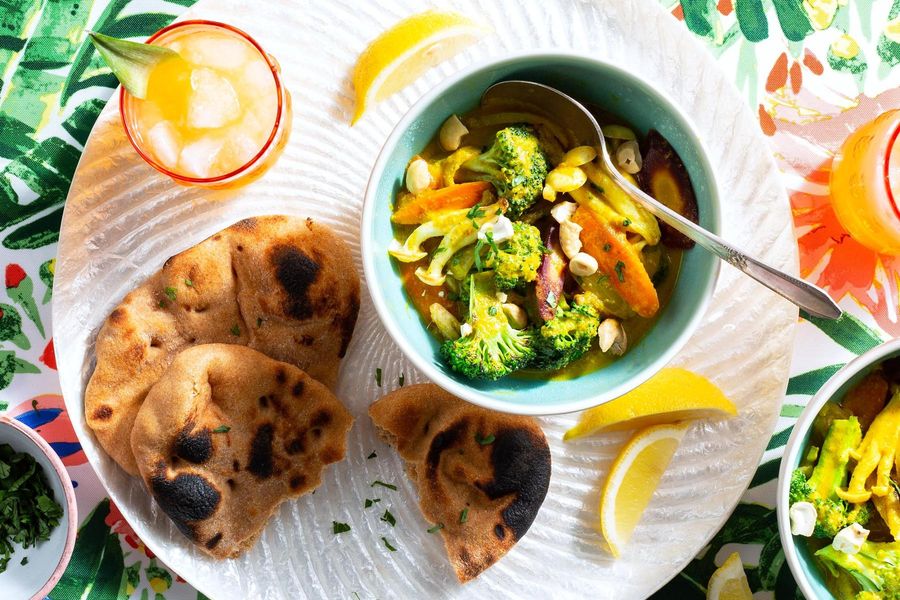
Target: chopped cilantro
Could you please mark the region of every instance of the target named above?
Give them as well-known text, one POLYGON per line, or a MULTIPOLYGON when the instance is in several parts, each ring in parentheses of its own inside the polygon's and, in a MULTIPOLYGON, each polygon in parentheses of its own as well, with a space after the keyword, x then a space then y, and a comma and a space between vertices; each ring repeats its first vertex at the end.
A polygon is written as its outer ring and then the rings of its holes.
POLYGON ((166 296, 169 300, 174 302, 177 299, 176 290, 174 287, 167 287, 163 290, 166 296))
POLYGON ((620 283, 625 281, 624 269, 625 271, 625 264, 621 261, 617 261, 615 268, 615 272, 620 283))
POLYGON ((239 325, 236 324, 231 327, 230 332, 233 336, 240 336, 240 329, 239 325))
POLYGON ((475 439, 480 445, 488 445, 494 442, 496 438, 494 434, 490 434, 486 436, 482 437, 478 434, 476 434, 475 439))
POLYGON ((438 523, 427 529, 427 533, 432 534, 444 528, 444 524, 442 523, 438 523))
POLYGON ((383 542, 385 546, 389 551, 394 552, 397 550, 395 547, 390 544, 386 537, 382 537, 381 539, 383 542))
POLYGON ((347 523, 343 523, 334 521, 332 523, 332 528, 333 534, 337 535, 338 534, 347 532, 351 530, 351 527, 347 523))
POLYGON ((366 498, 368 499, 365 499, 364 508, 369 508, 375 504, 381 501, 381 499, 380 498, 370 499, 366 498))
POLYGON ((383 373, 382 368, 378 367, 375 371, 375 380, 378 387, 382 387, 382 377, 383 373))
POLYGON ((611 244, 609 243, 605 243, 603 246, 603 251, 608 252, 611 250, 611 244))
POLYGON ((401 373, 398 377, 398 383, 399 387, 403 387, 405 382, 405 377, 404 373, 401 373))
POLYGON ((24 566, 28 564, 28 557, 26 556, 24 556, 20 562, 20 565, 24 566))
POLYGON ((386 509, 384 513, 380 518, 380 520, 389 524, 393 527, 397 523, 395 518, 390 511, 386 509))
POLYGON ((191 279, 187 279, 187 277, 184 281, 185 286, 189 287, 193 287, 193 283, 191 279))
POLYGON ((164 308, 167 306, 167 302, 165 299, 161 299, 163 300, 160 300, 158 305, 160 308, 164 308))
POLYGON ((498 311, 498 310, 496 306, 490 306, 488 310, 488 314, 491 316, 496 316, 498 311))
POLYGON ((624 219, 622 223, 623 227, 627 227, 631 225, 632 221, 630 219, 626 218, 627 219, 624 219))
POLYGON ((375 451, 373 451, 367 456, 367 459, 377 458, 377 455, 375 451))
POLYGON ((227 425, 221 425, 212 430, 213 433, 226 433, 230 431, 231 427, 227 425))
POLYGON ((392 484, 386 483, 382 481, 379 480, 375 480, 371 485, 371 487, 381 486, 395 491, 397 490, 397 486, 392 484))
POLYGON ((258 317, 256 321, 257 328, 261 327, 261 326, 263 322, 264 321, 262 317, 258 317))
POLYGON ((464 508, 460 513, 459 522, 462 524, 466 523, 468 519, 468 513, 469 509, 468 508, 464 508))

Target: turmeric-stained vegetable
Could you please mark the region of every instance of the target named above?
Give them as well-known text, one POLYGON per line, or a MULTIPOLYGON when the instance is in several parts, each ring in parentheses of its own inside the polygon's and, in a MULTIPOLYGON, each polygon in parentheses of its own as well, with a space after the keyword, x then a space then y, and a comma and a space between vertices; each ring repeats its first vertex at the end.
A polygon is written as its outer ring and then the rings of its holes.
POLYGON ((624 233, 615 229, 595 215, 590 208, 581 205, 571 219, 583 227, 581 237, 584 250, 598 260, 599 271, 607 275, 613 286, 638 315, 651 318, 659 309, 659 298, 650 277, 646 271, 638 254, 626 239, 624 233))
POLYGON ((430 316, 440 335, 446 340, 454 340, 460 338, 460 321, 446 308, 438 303, 432 303, 429 308, 430 316))
MULTIPOLYGON (((452 186, 457 182, 455 181, 456 175, 463 163, 478 156, 482 152, 479 148, 472 146, 464 146, 455 151, 445 159, 441 163, 443 186, 447 187, 452 186)), ((481 184, 486 182, 477 182, 481 184)))
MULTIPOLYGON (((615 223, 616 227, 639 235, 651 245, 657 245, 661 238, 661 232, 658 221, 644 208, 635 201, 623 190, 614 181, 603 169, 593 163, 582 166, 590 182, 594 185, 585 188, 580 195, 572 194, 580 204, 586 203, 585 194, 591 199, 586 201, 593 204, 597 202, 596 198, 608 205, 616 214, 616 218, 609 218, 602 213, 597 213, 610 223, 615 223)), ((629 176, 626 172, 622 176, 629 176)))
POLYGON ((882 496, 873 495, 871 499, 877 511, 888 528, 894 540, 900 542, 900 495, 896 487, 891 487, 886 495, 882 496))
MULTIPOLYGON (((643 158, 643 165, 638 178, 641 188, 649 195, 694 223, 700 222, 698 208, 690 178, 684 165, 677 153, 658 131, 650 130, 647 137, 646 148, 643 158)), ((694 247, 694 242, 667 224, 662 223, 662 240, 667 246, 688 249, 694 247)))
POLYGON ((567 264, 561 249, 559 239, 559 226, 554 223, 548 229, 544 239, 544 245, 549 251, 542 259, 535 282, 535 290, 537 305, 537 310, 542 320, 546 322, 553 319, 558 304, 563 293, 565 277, 565 271, 567 264))
POLYGON ((394 223, 402 225, 411 225, 424 223, 432 212, 445 210, 470 208, 482 200, 482 195, 492 187, 489 182, 476 181, 425 191, 418 195, 408 197, 406 202, 397 208, 391 218, 394 223))
POLYGON ((838 495, 849 502, 860 503, 868 501, 872 495, 885 496, 891 488, 891 472, 895 467, 895 458, 900 440, 900 387, 893 386, 891 399, 871 424, 858 448, 850 454, 857 462, 846 491, 839 490, 838 495), (867 489, 867 482, 874 471, 876 482, 867 489))

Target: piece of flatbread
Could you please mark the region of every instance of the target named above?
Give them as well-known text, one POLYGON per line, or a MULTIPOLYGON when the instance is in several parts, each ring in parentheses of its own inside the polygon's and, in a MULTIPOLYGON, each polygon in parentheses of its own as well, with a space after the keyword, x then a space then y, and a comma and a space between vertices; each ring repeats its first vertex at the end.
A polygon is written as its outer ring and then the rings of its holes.
POLYGON ((464 583, 476 577, 502 557, 527 531, 537 514, 548 490, 551 471, 550 451, 542 430, 535 419, 491 411, 462 401, 433 384, 422 384, 401 388, 379 399, 369 409, 370 416, 388 442, 395 446, 406 464, 408 474, 418 491, 421 510, 428 521, 443 526, 440 530, 451 563, 460 582, 464 583))
POLYGON ((351 338, 359 307, 359 279, 348 248, 331 230, 308 219, 283 216, 265 216, 243 220, 166 261, 162 269, 125 297, 107 318, 96 340, 96 365, 85 393, 85 419, 107 453, 129 474, 139 474, 129 443, 133 421, 146 395, 179 351, 196 344, 219 343, 247 345, 273 358, 296 365, 331 389, 337 382, 339 365, 351 338))
POLYGON ((217 558, 235 557, 253 545, 276 507, 285 499, 297 497, 319 486, 326 465, 343 459, 352 417, 330 390, 293 365, 277 361, 245 346, 218 344, 194 346, 179 353, 148 394, 134 422, 130 442, 142 478, 158 504, 180 530, 203 551, 217 558))

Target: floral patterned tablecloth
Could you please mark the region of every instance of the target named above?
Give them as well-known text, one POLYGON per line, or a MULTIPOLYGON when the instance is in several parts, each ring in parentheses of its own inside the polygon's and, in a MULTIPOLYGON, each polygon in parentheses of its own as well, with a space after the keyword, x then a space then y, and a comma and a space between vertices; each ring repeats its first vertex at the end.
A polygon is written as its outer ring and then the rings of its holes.
MULTIPOLYGON (((852 240, 834 217, 828 186, 831 158, 849 132, 884 111, 900 106, 900 0, 662 0, 664 6, 715 55, 758 118, 783 175, 791 201, 803 277, 826 288, 849 314, 837 323, 801 319, 790 379, 778 426, 748 491, 726 525, 686 569, 657 594, 658 598, 703 599, 709 576, 731 551, 740 550, 755 597, 799 598, 780 547, 773 504, 780 457, 792 425, 810 396, 846 361, 885 339, 900 335, 900 258, 876 255, 852 240)), ((85 39, 86 29, 141 40, 167 24, 196 0, 0 0, 0 266, 4 269, 6 293, 0 292, 0 410, 39 430, 63 460, 74 480, 81 524, 72 561, 51 597, 55 600, 131 598, 171 600, 202 597, 144 547, 97 480, 69 423, 56 376, 50 313, 56 246, 66 193, 91 127, 117 83, 85 39)))

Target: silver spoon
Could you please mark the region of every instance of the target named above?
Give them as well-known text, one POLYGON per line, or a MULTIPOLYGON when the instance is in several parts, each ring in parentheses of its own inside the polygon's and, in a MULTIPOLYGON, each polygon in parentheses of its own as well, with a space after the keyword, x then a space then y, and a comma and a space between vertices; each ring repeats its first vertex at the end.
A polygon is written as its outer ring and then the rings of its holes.
POLYGON ((716 235, 685 218, 645 193, 622 176, 612 163, 602 131, 594 117, 581 103, 554 88, 533 82, 512 80, 497 83, 486 90, 481 99, 482 106, 489 101, 516 101, 534 105, 566 124, 574 131, 587 132, 601 149, 602 158, 608 172, 623 190, 655 216, 718 257, 796 305, 811 315, 828 319, 838 319, 843 312, 832 299, 821 288, 793 277, 746 254, 716 235))

